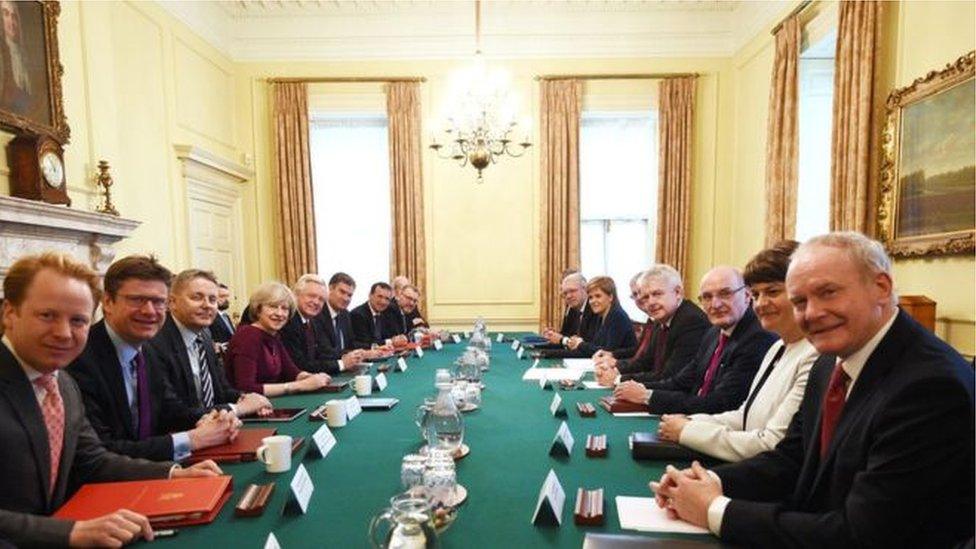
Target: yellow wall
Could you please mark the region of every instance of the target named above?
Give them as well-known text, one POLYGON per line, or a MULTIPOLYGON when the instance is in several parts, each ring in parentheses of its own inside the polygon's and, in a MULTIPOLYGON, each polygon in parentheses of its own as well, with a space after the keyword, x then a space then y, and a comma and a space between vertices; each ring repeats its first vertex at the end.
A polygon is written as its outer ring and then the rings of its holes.
MULTIPOLYGON (((757 213, 763 209, 767 109, 774 50, 773 40, 768 28, 738 52, 732 60, 734 84, 733 157, 732 195, 734 200, 731 253, 732 261, 741 265, 763 245, 765 218, 757 213)), ((910 84, 913 80, 941 67, 976 47, 976 3, 944 1, 886 3, 881 51, 878 67, 878 112, 883 115, 884 99, 892 89, 910 84)), ((937 301, 937 333, 964 354, 975 354, 974 329, 976 313, 976 265, 971 254, 967 257, 903 260, 895 262, 895 275, 898 291, 904 295, 923 294, 937 301)), ((794 6, 784 5, 784 15, 794 6)))
MULTIPOLYGON (((482 315, 494 326, 502 329, 533 328, 538 324, 539 296, 538 280, 539 234, 539 161, 537 147, 520 159, 507 158, 485 170, 485 184, 477 185, 474 171, 437 158, 428 150, 424 162, 428 273, 427 309, 433 322, 444 325, 468 325, 473 317, 482 315)), ((538 144, 538 74, 593 72, 699 72, 694 173, 695 180, 691 280, 697 280, 714 261, 726 261, 728 238, 724 230, 715 230, 730 216, 726 210, 715 210, 716 197, 724 198, 728 188, 716 182, 726 180, 730 143, 717 137, 730 128, 729 111, 729 70, 728 59, 650 59, 646 60, 499 60, 488 63, 508 70, 512 77, 512 87, 521 99, 520 114, 532 118, 533 142, 538 144)), ((241 100, 237 117, 249 129, 241 132, 243 149, 255 158, 260 204, 256 224, 260 233, 261 274, 272 277, 275 241, 271 214, 274 196, 270 184, 269 139, 267 85, 264 79, 270 76, 424 76, 429 80, 421 86, 424 117, 427 128, 440 117, 452 74, 469 63, 462 61, 368 62, 346 63, 262 63, 241 65, 237 87, 241 100)), ((599 93, 608 93, 607 87, 601 84, 599 93)))

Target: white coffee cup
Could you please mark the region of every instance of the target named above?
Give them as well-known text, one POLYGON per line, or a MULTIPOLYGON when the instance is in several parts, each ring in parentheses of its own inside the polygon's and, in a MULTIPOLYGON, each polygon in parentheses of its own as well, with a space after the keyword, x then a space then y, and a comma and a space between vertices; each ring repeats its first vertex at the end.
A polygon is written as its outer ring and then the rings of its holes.
POLYGON ((256 451, 256 459, 265 464, 267 472, 272 473, 281 473, 289 470, 291 466, 292 442, 292 437, 287 435, 277 435, 273 436, 262 438, 262 444, 256 451))
POLYGON ((367 374, 357 375, 354 379, 354 386, 357 396, 367 396, 371 395, 372 389, 372 376, 367 374))
POLYGON ((344 399, 335 399, 325 403, 325 410, 327 425, 332 428, 345 426, 347 421, 347 414, 344 399))

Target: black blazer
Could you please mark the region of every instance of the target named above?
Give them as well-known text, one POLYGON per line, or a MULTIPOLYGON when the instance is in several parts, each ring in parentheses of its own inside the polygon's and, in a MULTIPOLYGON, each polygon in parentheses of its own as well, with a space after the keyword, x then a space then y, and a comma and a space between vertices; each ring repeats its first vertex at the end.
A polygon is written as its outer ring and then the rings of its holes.
POLYGON ((703 383, 711 358, 719 342, 720 328, 713 326, 703 336, 695 358, 684 366, 673 376, 663 380, 644 384, 653 391, 649 402, 650 412, 655 414, 674 413, 717 413, 735 409, 744 401, 762 359, 769 348, 778 338, 775 334, 763 330, 754 312, 749 308, 737 324, 727 341, 720 358, 719 368, 712 383, 712 388, 706 396, 697 396, 698 392, 703 383))
POLYGON ((167 381, 164 369, 151 346, 143 345, 143 352, 146 361, 151 403, 151 422, 153 436, 141 441, 133 425, 120 364, 114 345, 108 335, 104 319, 91 327, 85 350, 67 369, 77 381, 83 395, 88 420, 107 448, 117 453, 159 461, 171 460, 173 456, 173 440, 168 433, 192 428, 205 410, 197 408, 189 408, 176 394, 167 381))
POLYGON ((338 359, 344 353, 354 348, 354 338, 350 313, 346 310, 341 310, 337 312, 336 322, 342 334, 342 343, 345 345, 340 345, 340 339, 334 328, 330 313, 328 307, 325 307, 320 315, 321 321, 325 336, 331 352, 330 358, 338 359))
POLYGON ((743 461, 714 469, 722 481, 724 493, 733 499, 725 511, 721 532, 722 539, 753 546, 786 547, 949 547, 974 536, 974 376, 972 368, 959 354, 901 311, 865 364, 848 397, 825 459, 820 459, 820 432, 821 404, 836 360, 823 356, 812 367, 802 403, 783 439, 774 450, 743 461))
POLYGON ((45 516, 53 513, 84 483, 157 478, 166 478, 173 463, 158 463, 132 459, 106 451, 86 418, 81 394, 73 378, 63 370, 58 375, 58 384, 65 411, 64 437, 57 479, 52 492, 50 489, 50 453, 44 419, 32 386, 24 372, 6 345, 0 343, 0 457, 0 526, 0 539, 6 539, 19 546, 67 546, 73 521, 60 520, 45 516))
POLYGON ((629 360, 618 361, 618 369, 622 380, 631 379, 642 382, 658 381, 673 376, 684 366, 693 360, 701 345, 702 339, 711 326, 705 313, 695 304, 685 298, 676 310, 672 318, 663 353, 663 364, 660 371, 654 371, 654 352, 660 332, 656 330, 644 353, 629 360))
MULTIPOLYGON (((209 328, 209 331, 214 341, 218 343, 227 343, 233 335, 233 330, 226 325, 222 312, 218 312, 217 316, 209 328)), ((231 322, 231 326, 233 326, 233 321, 228 317, 225 318, 231 322)))
POLYGON ((390 323, 388 318, 384 312, 379 314, 376 319, 380 324, 380 337, 378 340, 374 335, 374 318, 368 302, 368 301, 353 309, 350 313, 354 338, 354 346, 358 348, 368 349, 374 344, 381 345, 385 343, 385 340, 393 337, 397 335, 396 328, 390 323))
POLYGON ((295 312, 280 332, 281 341, 295 365, 302 370, 312 372, 323 372, 333 375, 340 373, 339 364, 335 352, 329 344, 326 336, 324 323, 329 322, 327 309, 324 315, 319 315, 309 320, 313 332, 312 353, 309 355, 309 347, 306 336, 306 329, 300 314, 295 312))
POLYGON ((396 335, 407 335, 416 328, 421 327, 429 327, 417 309, 410 313, 404 313, 394 298, 383 314, 386 320, 388 328, 396 335), (419 322, 415 321, 419 318, 419 322))
MULTIPOLYGON (((578 336, 585 341, 592 341, 602 324, 602 318, 592 313, 588 303, 586 303, 581 314, 579 312, 573 313, 574 309, 567 309, 560 332, 565 337, 578 336)), ((541 350, 540 355, 545 358, 569 358, 582 356, 579 352, 566 349, 561 344, 551 345, 547 344, 535 347, 541 350)))
MULTIPOLYGON (((159 365, 165 373, 170 386, 187 407, 198 409, 204 408, 198 396, 186 346, 181 333, 171 314, 168 314, 165 323, 157 335, 148 343, 159 360, 159 365)), ((228 405, 236 402, 242 394, 228 382, 224 370, 219 364, 212 340, 207 330, 203 330, 201 334, 204 341, 206 360, 213 386, 215 407, 221 409, 229 409, 228 405)), ((218 323, 220 319, 215 319, 214 324, 218 323)))
POLYGON ((611 352, 618 349, 637 346, 637 342, 631 321, 625 310, 617 303, 612 303, 610 310, 600 324, 594 335, 591 339, 586 339, 574 350, 574 354, 583 357, 589 357, 601 349, 611 352))

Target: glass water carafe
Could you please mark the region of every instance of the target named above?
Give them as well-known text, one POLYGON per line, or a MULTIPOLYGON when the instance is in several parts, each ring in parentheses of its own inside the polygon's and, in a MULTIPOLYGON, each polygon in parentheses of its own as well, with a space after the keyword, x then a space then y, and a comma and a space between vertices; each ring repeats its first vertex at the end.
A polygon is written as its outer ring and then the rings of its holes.
POLYGON ((464 431, 463 419, 452 396, 452 383, 441 383, 437 385, 439 393, 433 407, 428 413, 426 423, 426 436, 428 448, 440 448, 453 454, 459 449, 463 441, 464 431))
POLYGON ((439 547, 438 541, 433 519, 433 513, 427 499, 406 494, 401 494, 391 499, 391 506, 372 519, 369 529, 369 536, 373 546, 379 549, 431 549, 439 547), (384 522, 389 523, 389 528, 384 532, 381 526, 384 522))

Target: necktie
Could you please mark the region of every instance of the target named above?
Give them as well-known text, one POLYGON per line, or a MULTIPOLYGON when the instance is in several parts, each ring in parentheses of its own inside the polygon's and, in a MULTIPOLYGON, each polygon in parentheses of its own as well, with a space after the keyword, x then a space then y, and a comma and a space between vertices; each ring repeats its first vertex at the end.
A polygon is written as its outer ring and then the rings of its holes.
POLYGON ((338 314, 337 316, 333 317, 333 321, 334 329, 336 333, 338 344, 338 350, 340 351, 345 349, 343 332, 340 326, 338 314))
POLYGON ((194 342, 199 369, 201 402, 204 408, 211 408, 214 404, 214 396, 213 383, 208 364, 205 343, 202 336, 198 335, 194 342))
POLYGON ((749 410, 753 402, 783 355, 786 349, 786 345, 785 344, 780 347, 767 368, 746 401, 743 412, 743 430, 748 430, 746 427, 746 423, 749 410))
POLYGON ((140 350, 133 359, 132 363, 136 373, 136 379, 137 385, 136 389, 138 417, 136 421, 137 433, 139 440, 144 440, 150 437, 152 432, 151 421, 151 407, 145 358, 143 354, 140 350))
POLYGON ((656 337, 654 349, 654 371, 659 373, 662 369, 664 364, 664 356, 669 330, 669 326, 663 323, 659 328, 656 337))
POLYGON ((841 415, 846 400, 847 386, 850 378, 843 368, 843 362, 839 359, 831 375, 823 401, 820 440, 820 451, 821 459, 825 458, 836 427, 841 415))
POLYGON ((721 356, 728 338, 724 333, 720 333, 719 341, 713 354, 703 380, 698 396, 704 397, 710 392, 712 384, 719 368, 721 356))
POLYGON ((638 347, 634 355, 634 359, 636 359, 644 354, 653 337, 653 333, 657 327, 649 320, 645 325, 641 335, 641 339, 638 347))
POLYGON ((34 380, 35 384, 43 388, 46 392, 41 408, 48 436, 50 456, 50 475, 49 494, 53 494, 58 474, 60 458, 63 446, 65 414, 63 401, 58 388, 57 380, 53 374, 45 374, 34 380))
POLYGON ((373 313, 373 337, 376 342, 381 342, 383 338, 382 337, 380 328, 379 315, 373 313))
POLYGON ((311 320, 306 320, 304 325, 306 348, 306 355, 308 360, 311 361, 315 355, 315 336, 311 320))

